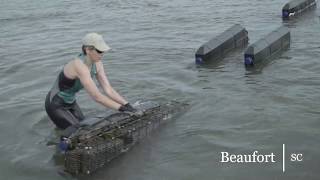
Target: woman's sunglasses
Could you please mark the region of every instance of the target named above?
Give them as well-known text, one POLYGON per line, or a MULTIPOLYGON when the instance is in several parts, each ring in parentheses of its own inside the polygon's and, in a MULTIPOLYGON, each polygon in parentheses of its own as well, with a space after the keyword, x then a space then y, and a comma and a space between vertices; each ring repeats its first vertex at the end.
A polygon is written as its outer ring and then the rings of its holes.
POLYGON ((91 49, 89 50, 94 50, 98 53, 101 54, 105 52, 101 51, 100 51, 93 46, 87 46, 91 49))
POLYGON ((96 52, 100 54, 105 53, 103 51, 99 51, 98 49, 94 48, 96 52))

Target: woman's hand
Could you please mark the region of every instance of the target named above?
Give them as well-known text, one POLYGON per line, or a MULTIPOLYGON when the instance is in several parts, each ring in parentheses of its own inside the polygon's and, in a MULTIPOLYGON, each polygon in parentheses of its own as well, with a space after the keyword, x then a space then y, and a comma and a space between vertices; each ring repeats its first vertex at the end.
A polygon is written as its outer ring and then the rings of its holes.
POLYGON ((119 111, 122 112, 129 112, 134 113, 138 111, 136 109, 132 107, 130 103, 127 103, 127 104, 120 106, 119 111))

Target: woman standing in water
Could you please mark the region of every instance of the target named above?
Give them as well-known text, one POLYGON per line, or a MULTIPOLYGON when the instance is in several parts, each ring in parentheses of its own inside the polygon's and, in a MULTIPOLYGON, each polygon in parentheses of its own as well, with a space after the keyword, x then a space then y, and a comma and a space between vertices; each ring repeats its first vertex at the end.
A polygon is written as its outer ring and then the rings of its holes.
POLYGON ((57 127, 64 130, 70 126, 80 124, 78 123, 84 119, 84 116, 76 101, 75 95, 80 89, 84 88, 93 100, 101 104, 106 107, 123 112, 136 112, 136 110, 111 86, 105 73, 102 61, 102 57, 104 53, 110 50, 110 48, 105 42, 102 36, 96 33, 89 33, 82 39, 82 53, 77 57, 66 64, 58 76, 54 85, 47 95, 45 103, 45 108, 48 115, 57 127), (107 96, 101 93, 93 80, 95 76, 107 96))

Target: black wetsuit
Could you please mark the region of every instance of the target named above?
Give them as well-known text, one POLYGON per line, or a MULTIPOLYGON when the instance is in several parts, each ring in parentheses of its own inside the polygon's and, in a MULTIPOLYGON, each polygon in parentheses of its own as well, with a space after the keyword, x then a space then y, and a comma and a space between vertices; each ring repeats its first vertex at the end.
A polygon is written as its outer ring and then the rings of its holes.
MULTIPOLYGON (((45 108, 47 113, 50 118, 58 128, 65 129, 72 125, 76 125, 85 118, 80 108, 75 99, 75 95, 79 90, 83 88, 82 84, 78 78, 74 79, 70 79, 64 75, 63 69, 59 75, 54 85, 49 92, 46 97, 45 104, 45 108)), ((95 64, 93 64, 90 73, 93 78, 96 74, 96 69, 95 64)), ((83 54, 79 54, 79 58, 84 61, 85 57, 83 54)))

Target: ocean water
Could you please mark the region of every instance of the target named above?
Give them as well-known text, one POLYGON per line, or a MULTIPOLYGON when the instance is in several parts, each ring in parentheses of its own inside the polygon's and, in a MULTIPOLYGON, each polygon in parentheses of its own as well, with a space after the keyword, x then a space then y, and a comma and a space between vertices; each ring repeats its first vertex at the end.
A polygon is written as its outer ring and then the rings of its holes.
MULTIPOLYGON (((320 15, 319 8, 311 11, 291 22, 283 22, 281 18, 281 10, 286 1, 235 0, 175 0, 171 1, 139 0, 135 1, 123 0, 96 0, 84 1, 58 0, 54 1, 42 0, 2 0, 0 8, 0 116, 0 179, 23 180, 45 179, 50 180, 79 179, 102 180, 106 179, 121 180, 167 180, 256 179, 263 180, 278 179, 285 180, 302 179, 315 180, 320 178, 320 143, 320 58, 320 15), (103 56, 103 62, 111 84, 125 97, 131 102, 143 99, 158 102, 165 102, 174 99, 188 102, 191 108, 184 114, 168 123, 131 150, 92 176, 76 178, 61 173, 62 166, 54 157, 56 147, 47 145, 48 139, 56 132, 44 109, 45 96, 63 66, 81 51, 81 39, 87 32, 100 32, 113 50, 103 56), (245 69, 243 63, 243 49, 230 54, 223 60, 208 66, 194 66, 194 54, 199 46, 231 26, 237 22, 248 30, 251 44, 281 25, 289 27, 292 40, 290 49, 261 68, 253 72, 245 69), (221 152, 228 152, 234 154, 252 154, 253 150, 263 154, 275 153, 275 163, 221 163, 221 152), (282 144, 286 144, 286 157, 285 172, 283 172, 282 155, 282 144), (290 154, 303 154, 303 160, 298 162, 290 161, 290 154)), ((89 115, 109 110, 92 101, 84 90, 78 95, 78 101, 85 114, 89 115)))

